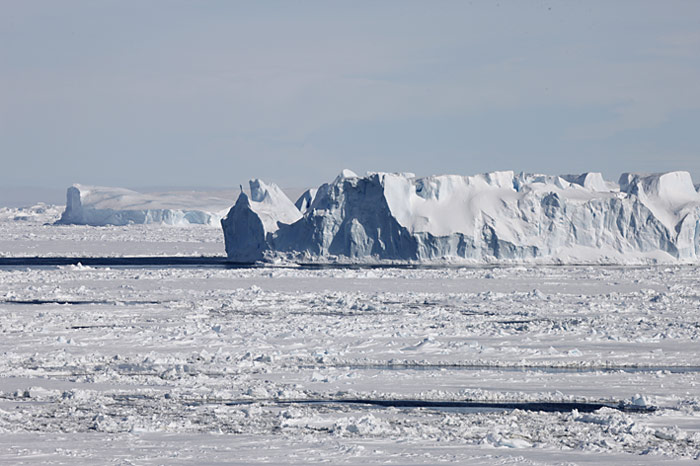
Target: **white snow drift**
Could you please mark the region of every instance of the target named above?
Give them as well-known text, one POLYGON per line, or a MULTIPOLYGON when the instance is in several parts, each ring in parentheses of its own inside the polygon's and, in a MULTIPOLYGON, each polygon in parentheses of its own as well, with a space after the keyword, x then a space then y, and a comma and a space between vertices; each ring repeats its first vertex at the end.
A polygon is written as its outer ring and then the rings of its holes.
POLYGON ((82 224, 99 226, 106 225, 149 224, 153 223, 175 225, 192 224, 205 224, 214 225, 218 223, 229 205, 231 200, 200 192, 169 192, 145 194, 122 188, 87 186, 77 184, 68 188, 66 209, 57 223, 64 224, 82 224))
POLYGON ((503 260, 561 262, 637 262, 649 260, 672 260, 695 261, 700 257, 700 197, 687 171, 651 175, 623 174, 618 183, 604 181, 600 173, 554 176, 503 171, 471 176, 446 175, 418 178, 411 174, 370 173, 362 178, 345 169, 333 182, 305 192, 295 205, 274 185, 266 185, 259 180, 251 181, 252 200, 243 193, 222 222, 228 258, 235 261, 249 262, 280 254, 318 260, 463 260, 482 262, 503 260))

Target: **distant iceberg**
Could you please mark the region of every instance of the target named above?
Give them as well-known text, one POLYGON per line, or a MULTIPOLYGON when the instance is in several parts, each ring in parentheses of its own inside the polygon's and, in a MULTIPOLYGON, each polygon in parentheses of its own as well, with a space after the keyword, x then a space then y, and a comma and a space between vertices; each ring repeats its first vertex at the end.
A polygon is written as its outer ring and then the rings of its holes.
POLYGON ((600 173, 555 176, 504 171, 471 176, 445 175, 418 178, 409 173, 371 173, 361 177, 345 169, 333 182, 305 192, 295 204, 276 186, 256 180, 251 182, 252 199, 243 193, 222 221, 227 254, 231 261, 248 262, 279 257, 307 261, 438 261, 484 263, 491 262, 590 263, 640 263, 652 261, 675 261, 696 262, 700 257, 700 197, 687 171, 651 175, 623 174, 618 183, 605 181, 600 173))
POLYGON ((153 193, 145 194, 122 188, 87 186, 77 184, 68 188, 66 208, 57 224, 75 224, 99 226, 109 225, 150 224, 185 225, 192 224, 218 225, 230 205, 230 198, 219 197, 206 193, 192 191, 153 193))

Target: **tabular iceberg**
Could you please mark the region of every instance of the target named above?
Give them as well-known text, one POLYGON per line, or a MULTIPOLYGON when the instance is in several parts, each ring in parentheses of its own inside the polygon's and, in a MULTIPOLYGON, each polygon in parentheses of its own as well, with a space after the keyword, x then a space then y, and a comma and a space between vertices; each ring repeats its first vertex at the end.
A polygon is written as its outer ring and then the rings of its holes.
POLYGON ((465 261, 478 263, 500 261, 565 263, 592 262, 625 263, 664 260, 698 261, 700 257, 700 196, 687 171, 651 175, 623 174, 618 183, 604 181, 600 173, 554 176, 503 171, 471 176, 444 175, 418 178, 411 174, 370 173, 362 178, 345 169, 334 181, 304 193, 295 206, 275 185, 266 185, 258 180, 251 182, 252 200, 243 193, 222 222, 228 258, 233 261, 248 262, 281 256, 298 260, 353 261, 395 260, 410 261, 465 261))
POLYGON ((175 225, 197 224, 216 225, 224 215, 230 203, 229 199, 198 192, 170 192, 145 194, 122 188, 87 186, 77 184, 68 188, 66 208, 57 224, 77 224, 98 226, 109 225, 148 224, 153 223, 175 225))

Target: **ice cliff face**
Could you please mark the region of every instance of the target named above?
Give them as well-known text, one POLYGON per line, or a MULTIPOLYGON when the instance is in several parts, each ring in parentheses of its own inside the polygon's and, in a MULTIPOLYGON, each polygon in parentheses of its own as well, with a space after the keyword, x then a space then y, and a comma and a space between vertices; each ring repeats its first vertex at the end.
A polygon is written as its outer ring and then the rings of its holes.
POLYGON ((245 262, 259 260, 269 255, 282 254, 310 259, 391 260, 463 260, 482 262, 505 260, 555 262, 637 262, 652 259, 671 259, 694 261, 700 259, 700 197, 687 171, 652 175, 622 174, 619 183, 606 182, 599 173, 558 176, 518 174, 509 171, 470 176, 445 175, 417 178, 410 174, 371 173, 363 178, 345 170, 333 182, 303 194, 295 207, 276 187, 265 186, 265 190, 275 194, 250 201, 244 193, 222 222, 229 259, 245 262))
POLYGON ((261 259, 265 252, 274 249, 271 242, 280 225, 294 223, 302 218, 301 212, 277 186, 273 184, 268 185, 257 179, 250 181, 250 198, 242 191, 237 201, 228 214, 221 222, 224 231, 227 256, 231 259, 238 262, 251 262, 261 259))
POLYGON ((175 225, 198 224, 216 225, 230 204, 229 200, 204 193, 188 192, 173 192, 145 194, 121 188, 86 186, 76 184, 68 188, 66 208, 58 222, 60 224, 78 224, 98 226, 109 225, 146 224, 154 223, 175 225))

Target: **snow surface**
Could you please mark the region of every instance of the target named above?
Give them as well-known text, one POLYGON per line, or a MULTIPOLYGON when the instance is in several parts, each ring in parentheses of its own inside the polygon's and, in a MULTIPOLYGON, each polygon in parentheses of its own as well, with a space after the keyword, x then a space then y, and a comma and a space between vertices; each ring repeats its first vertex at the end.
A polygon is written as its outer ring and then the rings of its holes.
POLYGON ((68 188, 66 209, 57 223, 100 226, 109 225, 148 224, 153 223, 175 225, 198 224, 217 225, 231 203, 229 199, 195 191, 152 193, 144 194, 122 188, 87 186, 77 184, 68 188))
POLYGON ((489 262, 602 263, 696 262, 700 257, 700 198, 687 171, 652 175, 622 174, 619 184, 605 181, 600 173, 554 176, 503 171, 471 176, 446 175, 417 178, 412 174, 373 173, 360 177, 345 169, 334 181, 302 195, 295 206, 281 192, 263 204, 248 203, 244 193, 222 223, 228 256, 233 261, 248 262, 276 256, 305 261, 369 261, 380 260, 489 262))
POLYGON ((541 267, 398 269, 305 269, 97 268, 73 267, 0 269, 0 462, 93 464, 111 461, 139 464, 225 463, 446 464, 696 464, 700 447, 698 284, 697 267, 541 267), (397 400, 463 400, 541 402, 578 401, 658 407, 657 411, 632 414, 605 407, 591 413, 528 411, 382 408, 338 403, 304 403, 355 398, 397 400))

